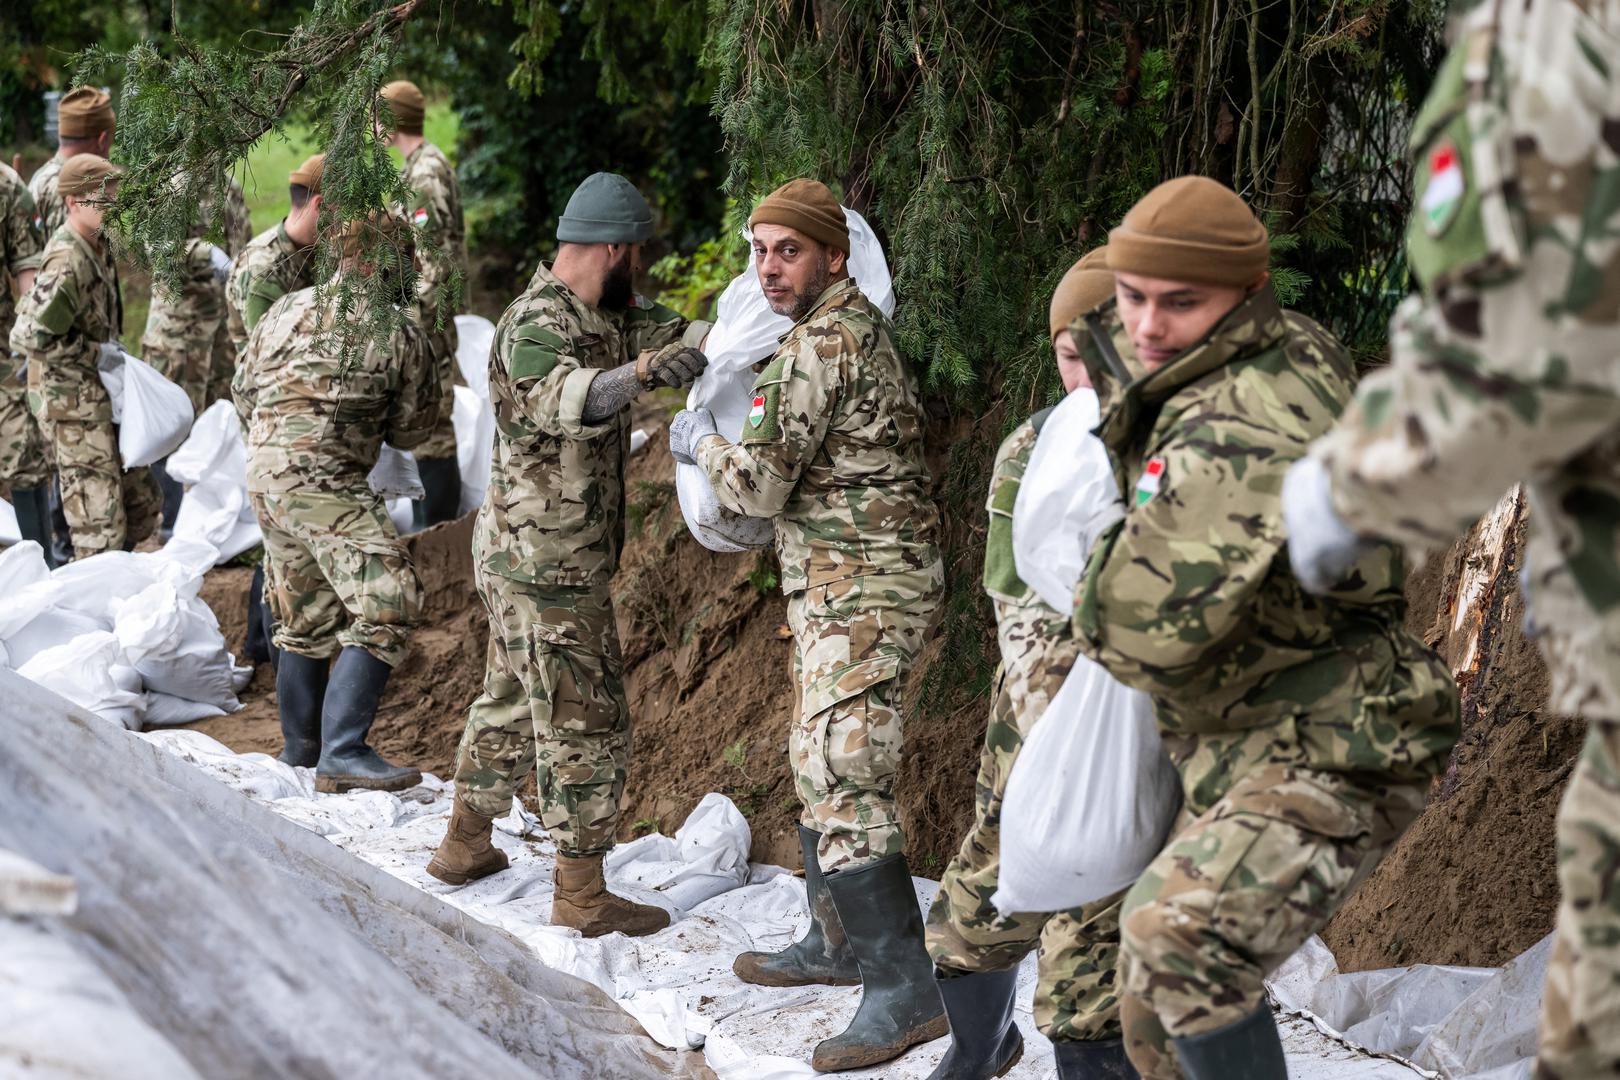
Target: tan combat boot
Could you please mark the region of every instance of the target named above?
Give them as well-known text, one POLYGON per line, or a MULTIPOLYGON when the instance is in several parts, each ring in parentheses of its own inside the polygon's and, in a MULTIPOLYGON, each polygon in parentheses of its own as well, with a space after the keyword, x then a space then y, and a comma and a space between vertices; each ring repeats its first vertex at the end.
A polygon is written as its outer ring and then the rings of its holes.
POLYGON ((606 888, 603 873, 603 855, 571 856, 559 853, 557 857, 552 917, 552 924, 578 929, 584 937, 591 938, 617 931, 630 936, 645 936, 667 927, 670 921, 668 913, 662 908, 639 904, 609 892, 606 888))
POLYGON ((429 874, 448 884, 460 886, 506 869, 510 863, 506 854, 492 844, 491 836, 494 819, 477 813, 457 797, 454 802, 446 834, 426 869, 429 874))

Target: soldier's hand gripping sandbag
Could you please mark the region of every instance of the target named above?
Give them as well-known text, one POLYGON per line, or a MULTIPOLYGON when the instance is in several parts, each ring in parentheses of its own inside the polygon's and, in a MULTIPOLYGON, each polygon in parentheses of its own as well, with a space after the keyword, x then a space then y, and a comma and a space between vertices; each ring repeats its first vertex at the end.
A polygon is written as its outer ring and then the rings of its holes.
POLYGON ((698 443, 705 437, 719 434, 714 418, 708 409, 684 409, 672 420, 669 433, 671 454, 678 463, 689 465, 696 465, 695 451, 698 443))
POLYGON ((636 362, 637 377, 648 391, 661 386, 679 388, 691 385, 707 366, 708 359, 699 349, 676 342, 671 342, 659 350, 643 352, 636 362))

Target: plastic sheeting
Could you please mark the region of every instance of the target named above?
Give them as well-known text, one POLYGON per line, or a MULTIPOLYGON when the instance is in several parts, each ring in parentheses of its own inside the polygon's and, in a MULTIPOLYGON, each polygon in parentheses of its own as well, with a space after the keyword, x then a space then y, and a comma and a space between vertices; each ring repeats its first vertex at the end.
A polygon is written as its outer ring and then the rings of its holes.
POLYGON ((701 1076, 696 1060, 660 1049, 595 987, 541 965, 512 937, 407 886, 161 751, 7 671, 0 671, 0 728, 6 731, 7 752, 0 755, 0 846, 74 879, 79 901, 72 915, 0 913, 0 1073, 59 1080, 89 1076, 173 1077, 326 1076, 553 1078, 701 1076))

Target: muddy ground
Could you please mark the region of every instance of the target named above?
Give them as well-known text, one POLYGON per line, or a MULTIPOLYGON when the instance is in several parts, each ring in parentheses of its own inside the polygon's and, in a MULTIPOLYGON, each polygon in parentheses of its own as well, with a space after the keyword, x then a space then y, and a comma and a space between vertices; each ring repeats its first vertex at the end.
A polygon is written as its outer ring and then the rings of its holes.
MULTIPOLYGON (((798 809, 786 763, 786 730, 793 704, 789 680, 791 646, 771 557, 709 553, 690 537, 680 520, 663 433, 668 401, 642 404, 636 421, 652 438, 629 468, 630 540, 614 590, 635 728, 634 759, 620 830, 624 839, 650 828, 672 833, 706 792, 721 791, 733 799, 753 825, 753 858, 796 867, 798 809)), ((1345 970, 1418 963, 1496 965, 1512 957, 1550 931, 1558 893, 1553 865, 1553 818, 1580 743, 1580 724, 1544 714, 1546 668, 1518 632, 1517 598, 1506 597, 1495 636, 1486 641, 1488 682, 1472 687, 1461 743, 1445 776, 1435 783, 1431 806, 1328 929, 1326 936, 1345 970)), ((408 539, 429 599, 429 619, 386 694, 372 740, 384 754, 444 776, 450 773, 467 706, 480 690, 487 623, 470 577, 471 517, 408 539)), ((987 701, 962 690, 909 721, 907 757, 898 789, 915 872, 937 877, 972 820, 973 781, 987 701)), ((238 750, 279 751, 272 674, 261 664, 240 713, 195 725, 238 750)), ((1435 557, 1410 583, 1411 625, 1445 654, 1449 651, 1450 591, 1461 554, 1435 557)), ((239 655, 243 646, 249 569, 224 568, 212 572, 203 591, 239 655)), ((907 688, 912 700, 921 700, 926 680, 963 664, 939 630, 907 688)), ((973 516, 965 510, 955 522, 947 512, 947 560, 953 574, 971 573, 973 516)), ((990 420, 956 432, 946 445, 995 430, 990 420)), ((961 463, 940 460, 936 475, 961 463)))

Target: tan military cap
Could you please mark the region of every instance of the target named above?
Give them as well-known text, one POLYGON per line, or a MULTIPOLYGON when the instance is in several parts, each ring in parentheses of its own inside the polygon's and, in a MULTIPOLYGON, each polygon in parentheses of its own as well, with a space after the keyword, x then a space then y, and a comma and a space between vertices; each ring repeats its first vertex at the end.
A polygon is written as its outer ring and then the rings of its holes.
POLYGON ((92 86, 79 86, 71 90, 61 98, 58 108, 58 136, 75 139, 91 138, 113 128, 115 119, 110 97, 104 92, 92 86))
POLYGON ((1065 274, 1054 291, 1049 312, 1050 336, 1054 339, 1080 316, 1092 310, 1115 293, 1114 276, 1107 264, 1107 245, 1092 250, 1075 263, 1065 274))
POLYGON ((320 194, 324 168, 324 152, 309 157, 289 174, 288 184, 303 186, 313 194, 320 194))
POLYGON ((398 131, 409 134, 418 134, 422 133, 425 110, 425 100, 421 91, 414 83, 407 80, 397 80, 384 86, 380 93, 381 98, 387 103, 393 115, 398 131))
POLYGON ((57 178, 57 192, 63 196, 83 197, 102 193, 106 186, 116 183, 123 170, 106 159, 95 154, 83 153, 72 157, 64 164, 57 178))

